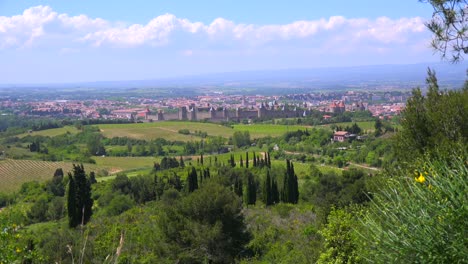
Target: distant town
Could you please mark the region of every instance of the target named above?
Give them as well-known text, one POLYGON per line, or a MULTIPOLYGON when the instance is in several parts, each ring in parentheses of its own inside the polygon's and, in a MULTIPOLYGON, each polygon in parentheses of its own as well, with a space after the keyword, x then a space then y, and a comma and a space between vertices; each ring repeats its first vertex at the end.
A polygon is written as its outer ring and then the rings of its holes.
POLYGON ((202 95, 188 97, 160 98, 126 98, 118 100, 108 99, 80 100, 52 100, 48 99, 28 100, 14 98, 7 96, 0 97, 0 110, 3 115, 13 114, 23 116, 32 116, 73 118, 82 119, 125 119, 135 121, 147 122, 169 120, 204 120, 216 122, 227 121, 238 121, 256 119, 307 117, 313 111, 319 111, 324 112, 323 119, 332 118, 327 113, 337 113, 361 111, 370 111, 374 117, 387 118, 397 115, 404 109, 406 100, 412 93, 400 91, 384 92, 345 91, 347 92, 293 94, 273 96, 269 95, 226 95, 221 92, 212 92, 202 95))

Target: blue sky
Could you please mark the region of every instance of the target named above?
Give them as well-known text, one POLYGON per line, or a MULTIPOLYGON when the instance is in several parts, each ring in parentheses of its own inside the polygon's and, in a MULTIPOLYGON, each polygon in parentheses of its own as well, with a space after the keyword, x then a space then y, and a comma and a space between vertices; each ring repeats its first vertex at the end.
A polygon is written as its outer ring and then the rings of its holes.
POLYGON ((432 14, 432 6, 413 0, 382 1, 370 0, 345 1, 329 0, 325 4, 321 1, 266 1, 262 0, 212 1, 205 0, 195 1, 168 0, 98 1, 85 0, 79 1, 52 0, 48 1, 0 1, 0 83, 27 83, 72 82, 114 80, 152 79, 208 73, 251 70, 303 68, 384 64, 402 64, 438 61, 440 57, 429 48, 430 35, 423 24, 432 14))

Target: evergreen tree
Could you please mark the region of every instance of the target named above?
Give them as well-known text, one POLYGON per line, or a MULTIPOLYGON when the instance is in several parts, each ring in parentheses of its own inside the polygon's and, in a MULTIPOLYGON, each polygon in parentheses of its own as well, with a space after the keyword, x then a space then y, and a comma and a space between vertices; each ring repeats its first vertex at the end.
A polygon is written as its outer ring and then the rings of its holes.
POLYGON ((256 156, 255 152, 253 152, 253 167, 257 167, 257 163, 256 156))
POLYGON ((67 204, 69 219, 69 227, 75 227, 80 223, 84 225, 89 221, 92 214, 92 210, 93 200, 91 197, 91 183, 86 174, 83 165, 77 165, 73 164, 73 174, 69 172, 69 181, 68 204, 67 204))
POLYGON ((93 170, 91 173, 90 171, 89 179, 91 184, 93 184, 97 183, 96 176, 95 177, 95 173, 93 170))
POLYGON ((271 193, 272 203, 275 204, 279 203, 280 201, 280 196, 279 194, 277 180, 274 178, 272 178, 271 193))
POLYGON ((246 152, 246 168, 249 168, 249 159, 248 152, 246 152))
POLYGON ((239 197, 243 197, 243 185, 241 177, 240 178, 237 174, 236 177, 234 181, 234 191, 239 197))
POLYGON ((204 163, 203 154, 201 154, 200 157, 200 164, 203 165, 204 163))
POLYGON ((63 175, 63 171, 61 168, 57 168, 55 172, 53 177, 51 181, 47 183, 47 187, 53 195, 58 196, 64 196, 65 194, 65 186, 63 181, 64 173, 63 175))
POLYGON ((255 182, 254 177, 251 173, 248 173, 247 178, 247 182, 245 186, 245 193, 244 191, 245 199, 245 203, 248 205, 252 205, 256 203, 256 186, 255 182))
POLYGON ((286 172, 283 179, 283 188, 281 194, 281 201, 288 203, 294 203, 294 204, 298 202, 299 195, 297 177, 295 174, 293 165, 291 161, 290 160, 286 160, 287 171, 286 172))
POLYGON ((180 156, 179 162, 179 166, 182 168, 186 167, 185 166, 184 161, 182 156, 180 156))
POLYGON ((193 192, 194 190, 198 189, 198 180, 197 173, 195 167, 192 166, 191 170, 188 175, 187 180, 188 186, 188 190, 189 192, 193 192))
POLYGON ((272 194, 270 171, 268 169, 267 171, 263 191, 263 200, 265 204, 266 205, 268 206, 273 204, 272 196, 273 192, 272 194))
POLYGON ((76 195, 77 197, 76 191, 75 182, 71 174, 70 176, 70 173, 68 177, 69 179, 67 194, 67 208, 69 227, 72 227, 70 228, 76 227, 79 223, 76 210, 76 195))
POLYGON ((266 161, 268 168, 271 168, 271 165, 270 152, 267 152, 266 155, 267 163, 266 161))
POLYGON ((235 165, 234 155, 232 154, 231 153, 230 162, 231 167, 235 167, 236 163, 235 165))
POLYGON ((243 167, 243 159, 241 154, 240 159, 240 167, 243 167))

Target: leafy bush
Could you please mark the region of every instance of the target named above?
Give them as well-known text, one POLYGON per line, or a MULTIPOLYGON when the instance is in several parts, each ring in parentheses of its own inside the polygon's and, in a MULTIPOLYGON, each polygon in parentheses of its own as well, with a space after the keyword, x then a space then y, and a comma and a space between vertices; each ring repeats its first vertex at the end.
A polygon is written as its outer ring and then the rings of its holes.
POLYGON ((178 132, 179 134, 188 135, 190 134, 190 131, 187 129, 180 129, 178 132))

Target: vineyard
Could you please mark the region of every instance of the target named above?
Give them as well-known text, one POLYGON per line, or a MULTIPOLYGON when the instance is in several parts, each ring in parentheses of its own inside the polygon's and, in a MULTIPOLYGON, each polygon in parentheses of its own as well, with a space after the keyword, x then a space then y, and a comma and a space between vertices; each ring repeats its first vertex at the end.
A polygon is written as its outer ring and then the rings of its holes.
MULTIPOLYGON (((5 160, 0 160, 0 192, 10 192, 18 190, 22 183, 35 180, 40 181, 51 179, 54 173, 57 168, 62 168, 65 174, 72 169, 72 162, 55 162, 32 160, 17 160, 7 159, 5 160)), ((84 165, 86 171, 88 172, 99 169, 96 165, 88 164, 84 165)))

